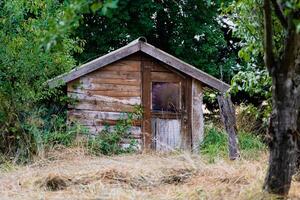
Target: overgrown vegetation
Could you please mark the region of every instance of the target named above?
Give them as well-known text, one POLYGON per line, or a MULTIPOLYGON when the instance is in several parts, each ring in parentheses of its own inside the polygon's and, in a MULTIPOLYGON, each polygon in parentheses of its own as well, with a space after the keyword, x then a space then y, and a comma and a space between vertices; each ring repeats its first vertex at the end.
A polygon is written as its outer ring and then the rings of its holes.
POLYGON ((72 35, 75 28, 78 27, 82 13, 90 12, 90 10, 103 12, 114 6, 112 1, 103 2, 82 0, 68 1, 48 0, 50 1, 36 0, 31 1, 23 0, 0 1, 0 153, 7 157, 12 158, 14 162, 26 162, 31 159, 36 155, 42 153, 45 145, 50 146, 57 143, 61 143, 65 145, 69 145, 75 134, 73 130, 67 133, 66 125, 62 122, 64 117, 66 100, 63 88, 52 90, 46 87, 45 83, 48 79, 72 69, 76 64, 74 57, 74 53, 81 53, 83 49, 83 41, 72 35))
MULTIPOLYGON (((181 1, 177 4, 171 1, 161 2, 154 2, 147 0, 143 0, 142 7, 140 2, 132 1, 121 1, 117 9, 117 0, 98 1, 90 0, 61 1, 55 0, 44 1, 40 0, 29 1, 21 0, 14 0, 0 2, 0 145, 1 163, 12 162, 28 162, 36 156, 44 156, 47 151, 60 145, 68 147, 76 144, 76 138, 81 135, 86 135, 88 131, 75 124, 71 125, 66 125, 66 103, 70 101, 65 95, 65 87, 50 90, 45 84, 47 80, 72 69, 79 62, 119 47, 141 35, 146 36, 150 42, 213 75, 228 81, 236 69, 231 68, 236 62, 236 54, 239 47, 234 45, 235 40, 232 36, 227 25, 219 16, 220 2, 215 3, 203 1, 181 1), (138 9, 142 15, 136 16, 138 9), (200 17, 199 11, 205 11, 200 17)), ((101 134, 89 139, 84 145, 91 153, 111 155, 135 150, 138 146, 133 138, 130 138, 130 128, 133 122, 142 113, 126 113, 113 128, 107 127, 101 134), (121 146, 122 138, 130 139, 130 144, 126 149, 121 146)), ((215 147, 221 148, 221 152, 226 152, 223 135, 207 138, 202 150, 208 148, 214 139, 215 147)), ((235 82, 241 81, 238 85, 247 84, 237 77, 235 82)), ((210 103, 216 105, 211 99, 207 99, 210 103)), ((266 92, 268 88, 257 92, 266 92)), ((259 81, 258 86, 263 85, 259 81)))
POLYGON ((131 129, 133 124, 135 120, 141 119, 143 112, 141 106, 136 106, 135 111, 131 113, 126 113, 117 121, 116 125, 112 127, 108 125, 106 125, 105 129, 98 134, 95 137, 91 137, 88 141, 88 150, 93 154, 100 155, 98 154, 111 155, 123 153, 129 153, 138 150, 138 145, 137 141, 132 136, 131 129), (121 145, 122 139, 130 140, 128 146, 121 145))
MULTIPOLYGON (((200 148, 200 152, 205 156, 206 156, 209 162, 215 162, 216 159, 225 158, 228 154, 228 137, 227 133, 222 130, 215 128, 213 124, 208 124, 205 129, 205 136, 202 144, 200 148)), ((241 131, 238 135, 239 146, 241 155, 242 158, 253 159, 258 158, 257 156, 261 154, 261 152, 266 150, 266 146, 263 142, 261 136, 252 133, 241 131)))

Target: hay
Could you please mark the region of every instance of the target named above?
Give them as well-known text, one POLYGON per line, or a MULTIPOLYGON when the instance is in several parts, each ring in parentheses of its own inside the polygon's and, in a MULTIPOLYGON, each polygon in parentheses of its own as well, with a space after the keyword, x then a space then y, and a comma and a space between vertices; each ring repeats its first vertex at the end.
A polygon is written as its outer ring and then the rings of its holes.
MULTIPOLYGON (((96 157, 86 156, 80 152, 73 152, 69 149, 68 152, 64 152, 60 158, 49 161, 22 167, 9 172, 0 172, 0 198, 4 200, 61 199, 120 199, 124 200, 135 199, 139 200, 146 199, 211 199, 215 200, 222 199, 239 199, 243 200, 258 199, 262 194, 262 187, 267 167, 267 156, 263 154, 260 160, 244 160, 242 159, 232 162, 222 159, 217 160, 215 163, 209 164, 199 156, 186 153, 178 154, 145 154, 107 157, 96 157)), ((290 193, 290 197, 294 199, 300 199, 300 183, 294 181, 290 193)))
POLYGON ((49 191, 54 191, 63 190, 67 188, 70 184, 70 180, 68 177, 57 174, 49 174, 47 177, 40 179, 35 182, 35 186, 36 185, 40 188, 42 188, 49 191))
POLYGON ((194 175, 195 175, 195 170, 187 168, 183 168, 181 169, 171 169, 166 172, 166 175, 163 176, 161 180, 161 183, 172 184, 176 184, 174 185, 185 183, 194 175))

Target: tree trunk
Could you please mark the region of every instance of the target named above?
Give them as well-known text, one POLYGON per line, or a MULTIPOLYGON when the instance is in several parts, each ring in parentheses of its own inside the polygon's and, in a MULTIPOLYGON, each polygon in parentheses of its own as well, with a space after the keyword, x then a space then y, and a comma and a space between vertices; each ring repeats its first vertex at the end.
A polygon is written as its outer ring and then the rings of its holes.
POLYGON ((231 97, 226 97, 222 94, 218 96, 218 100, 220 111, 220 115, 226 131, 228 134, 229 155, 230 160, 234 160, 239 157, 238 143, 236 135, 237 135, 237 130, 235 112, 234 106, 230 98, 231 97))
POLYGON ((265 182, 264 188, 269 192, 281 195, 287 195, 290 187, 291 181, 292 176, 294 172, 295 155, 296 145, 297 118, 295 110, 295 97, 292 91, 292 81, 291 77, 287 74, 277 74, 273 76, 273 110, 272 115, 270 120, 269 131, 270 140, 269 143, 270 152, 269 163, 269 167, 265 182))
POLYGON ((297 18, 299 10, 292 10, 288 15, 284 15, 281 4, 274 0, 264 0, 264 41, 265 63, 272 78, 272 113, 268 132, 270 153, 269 158, 269 167, 265 181, 264 188, 267 192, 279 195, 286 196, 288 193, 290 188, 292 177, 295 171, 295 167, 297 140, 297 126, 299 97, 299 83, 297 73, 298 69, 297 69, 300 45, 300 36, 296 31, 296 27, 294 21, 297 18), (271 3, 272 2, 275 13, 284 28, 284 49, 276 59, 273 52, 273 47, 272 14, 271 3))
POLYGON ((269 146, 270 150, 269 167, 264 185, 264 189, 270 193, 281 195, 287 195, 290 188, 292 177, 295 171, 296 150, 297 144, 297 129, 299 94, 298 84, 296 80, 297 77, 295 71, 297 56, 299 49, 299 35, 292 31, 286 36, 285 50, 281 62, 273 63, 273 67, 269 74, 272 76, 272 107, 273 105, 272 114, 270 119, 269 132, 269 146))

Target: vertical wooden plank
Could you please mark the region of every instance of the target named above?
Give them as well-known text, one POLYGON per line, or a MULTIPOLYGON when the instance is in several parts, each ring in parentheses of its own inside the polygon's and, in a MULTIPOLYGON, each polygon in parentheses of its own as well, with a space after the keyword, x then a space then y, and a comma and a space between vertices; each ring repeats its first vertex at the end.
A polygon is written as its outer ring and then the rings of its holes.
POLYGON ((144 146, 144 150, 149 150, 151 147, 152 140, 151 125, 151 66, 147 65, 147 61, 142 60, 141 62, 142 72, 142 102, 144 114, 143 115, 143 121, 142 125, 144 146))
POLYGON ((191 151, 193 146, 192 145, 192 79, 191 77, 187 77, 187 84, 186 91, 187 89, 186 100, 186 104, 188 116, 187 132, 188 142, 188 150, 190 150, 191 151))
MULTIPOLYGON (((161 151, 165 151, 165 152, 174 150, 180 148, 181 139, 180 134, 181 125, 180 124, 180 119, 168 119, 152 118, 152 123, 155 124, 155 130, 152 130, 153 132, 155 131, 156 136, 157 140, 156 143, 156 150, 161 151)), ((154 125, 151 126, 154 127, 154 125)))
POLYGON ((203 103, 203 89, 201 84, 199 80, 193 79, 192 84, 192 113, 191 117, 192 129, 192 152, 197 153, 199 152, 199 147, 202 141, 203 141, 204 133, 204 119, 202 107, 203 103))
POLYGON ((238 142, 236 135, 237 133, 236 119, 235 114, 235 110, 232 102, 230 96, 225 96, 225 94, 220 94, 218 97, 218 101, 219 105, 221 118, 225 127, 225 129, 228 134, 229 155, 230 160, 234 160, 239 157, 238 142))
POLYGON ((191 136, 191 78, 186 77, 188 78, 184 79, 181 81, 182 85, 182 108, 181 131, 182 143, 181 148, 185 150, 191 150, 192 145, 191 144, 192 139, 191 136))

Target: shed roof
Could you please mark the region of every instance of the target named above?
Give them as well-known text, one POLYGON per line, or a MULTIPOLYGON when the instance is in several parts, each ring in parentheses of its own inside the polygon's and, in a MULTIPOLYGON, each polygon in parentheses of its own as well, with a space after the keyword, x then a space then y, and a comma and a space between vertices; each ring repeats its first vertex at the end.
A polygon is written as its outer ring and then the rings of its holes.
POLYGON ((52 88, 62 84, 67 83, 80 77, 96 70, 125 57, 140 51, 168 65, 178 70, 183 73, 188 75, 221 92, 226 92, 230 86, 222 81, 208 74, 185 62, 157 48, 146 42, 145 38, 140 37, 125 46, 100 57, 80 66, 64 74, 58 76, 48 81, 48 85, 52 88))

